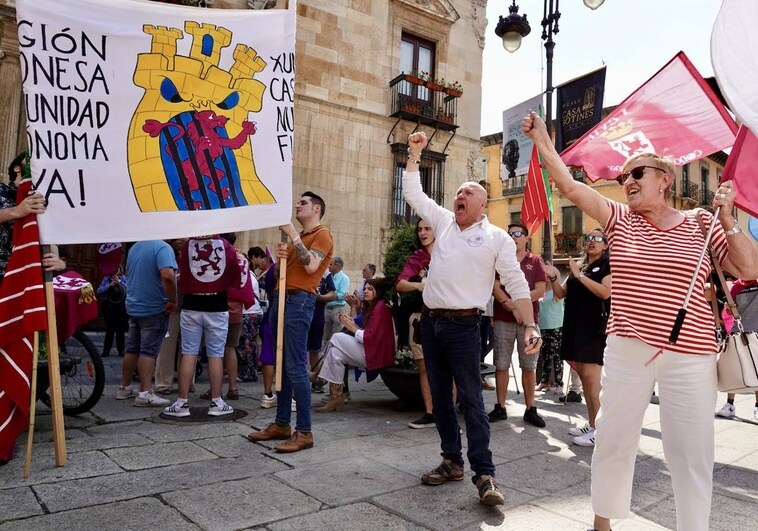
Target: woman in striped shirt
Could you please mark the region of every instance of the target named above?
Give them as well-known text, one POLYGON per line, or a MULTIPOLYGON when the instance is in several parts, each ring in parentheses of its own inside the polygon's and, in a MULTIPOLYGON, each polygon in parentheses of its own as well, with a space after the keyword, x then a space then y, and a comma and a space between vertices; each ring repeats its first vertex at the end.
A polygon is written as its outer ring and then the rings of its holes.
MULTIPOLYGON (((703 293, 711 266, 707 260, 696 273, 695 269, 705 240, 697 216, 708 227, 713 215, 702 209, 681 212, 668 204, 676 171, 672 161, 652 153, 637 154, 624 163, 621 176, 626 205, 606 198, 588 186, 573 179, 554 148, 543 121, 532 112, 522 121, 523 132, 534 140, 552 178, 563 195, 591 217, 600 222, 609 240, 611 268, 613 272, 611 312, 602 378, 601 406, 596 421, 595 448, 592 463, 592 494, 595 530, 609 531, 611 518, 624 518, 629 514, 634 467, 644 414, 656 381, 659 389, 661 434, 665 458, 671 474, 679 530, 695 531, 708 530, 711 503, 714 448, 713 411, 716 399, 716 344, 713 331, 713 317, 703 293), (694 274, 697 279, 678 341, 672 345, 667 338, 694 274)), ((726 181, 719 186, 712 206, 721 207, 711 244, 722 267, 738 278, 758 278, 758 251, 732 216, 734 197, 732 182, 726 181)))

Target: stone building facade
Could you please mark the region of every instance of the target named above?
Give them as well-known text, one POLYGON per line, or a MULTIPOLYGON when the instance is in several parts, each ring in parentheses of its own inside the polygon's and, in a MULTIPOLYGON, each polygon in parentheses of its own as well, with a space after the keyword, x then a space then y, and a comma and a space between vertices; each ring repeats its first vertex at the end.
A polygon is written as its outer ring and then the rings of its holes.
MULTIPOLYGON (((347 273, 357 287, 363 265, 369 261, 381 266, 383 251, 394 226, 413 219, 398 188, 400 171, 405 164, 405 141, 414 129, 426 131, 433 139, 422 162, 424 187, 442 204, 449 205, 459 184, 466 180, 479 180, 481 155, 480 128, 482 54, 484 45, 486 0, 298 0, 297 5, 295 124, 293 159, 293 196, 309 189, 323 196, 328 206, 324 222, 335 234, 335 253, 345 259, 347 273), (463 94, 449 96, 444 87, 432 88, 407 82, 397 76, 418 67, 432 78, 461 86, 463 94), (411 100, 418 105, 412 109, 405 104, 411 100)), ((0 90, 4 104, 0 109, 0 160, 5 168, 25 142, 14 0, 0 0, 0 90)), ((286 8, 287 0, 205 0, 213 8, 286 8)), ((279 240, 279 231, 270 229, 239 234, 238 246, 272 245, 279 240)), ((169 3, 193 3, 180 0, 169 0, 169 3)), ((90 253, 74 252, 75 257, 90 253)))

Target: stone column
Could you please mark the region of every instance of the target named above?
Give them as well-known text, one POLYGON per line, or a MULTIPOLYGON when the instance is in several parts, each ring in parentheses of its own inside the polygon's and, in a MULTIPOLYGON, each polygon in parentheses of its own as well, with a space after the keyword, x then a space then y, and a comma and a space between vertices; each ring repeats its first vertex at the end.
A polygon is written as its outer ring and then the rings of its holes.
POLYGON ((22 119, 22 98, 21 77, 15 21, 15 13, 4 8, 0 13, 1 32, 0 37, 0 99, 3 103, 0 107, 0 163, 3 177, 7 167, 25 143, 24 134, 25 128, 22 119))

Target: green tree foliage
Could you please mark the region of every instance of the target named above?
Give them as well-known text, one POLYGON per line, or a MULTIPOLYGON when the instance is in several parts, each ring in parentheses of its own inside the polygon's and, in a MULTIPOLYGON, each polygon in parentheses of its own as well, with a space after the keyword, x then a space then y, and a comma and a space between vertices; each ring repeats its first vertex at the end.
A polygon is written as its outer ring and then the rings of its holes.
POLYGON ((409 256, 416 248, 414 240, 415 224, 413 225, 403 225, 397 228, 391 238, 385 256, 383 266, 383 270, 386 278, 394 283, 402 270, 409 256))

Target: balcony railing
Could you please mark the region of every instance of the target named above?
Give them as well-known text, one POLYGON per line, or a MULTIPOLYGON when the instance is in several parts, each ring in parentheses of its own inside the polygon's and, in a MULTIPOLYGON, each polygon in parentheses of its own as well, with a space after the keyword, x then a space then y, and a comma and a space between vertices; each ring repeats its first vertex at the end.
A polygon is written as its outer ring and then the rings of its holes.
POLYGON ((526 187, 527 177, 526 175, 523 175, 510 178, 503 180, 503 196, 515 195, 524 193, 525 187, 526 187))
POLYGON ((576 255, 582 250, 584 243, 584 235, 577 233, 560 233, 555 235, 555 253, 562 255, 576 255))
POLYGON ((705 189, 706 190, 702 190, 700 204, 709 206, 713 204, 715 193, 709 190, 705 189))
POLYGON ((697 184, 690 182, 683 182, 682 184, 681 197, 684 199, 689 199, 696 202, 700 199, 698 193, 699 188, 697 184))
POLYGON ((409 81, 409 76, 402 74, 390 81, 391 99, 391 112, 390 116, 417 122, 444 130, 452 131, 457 129, 457 104, 458 96, 447 93, 444 88, 437 89, 409 81))

